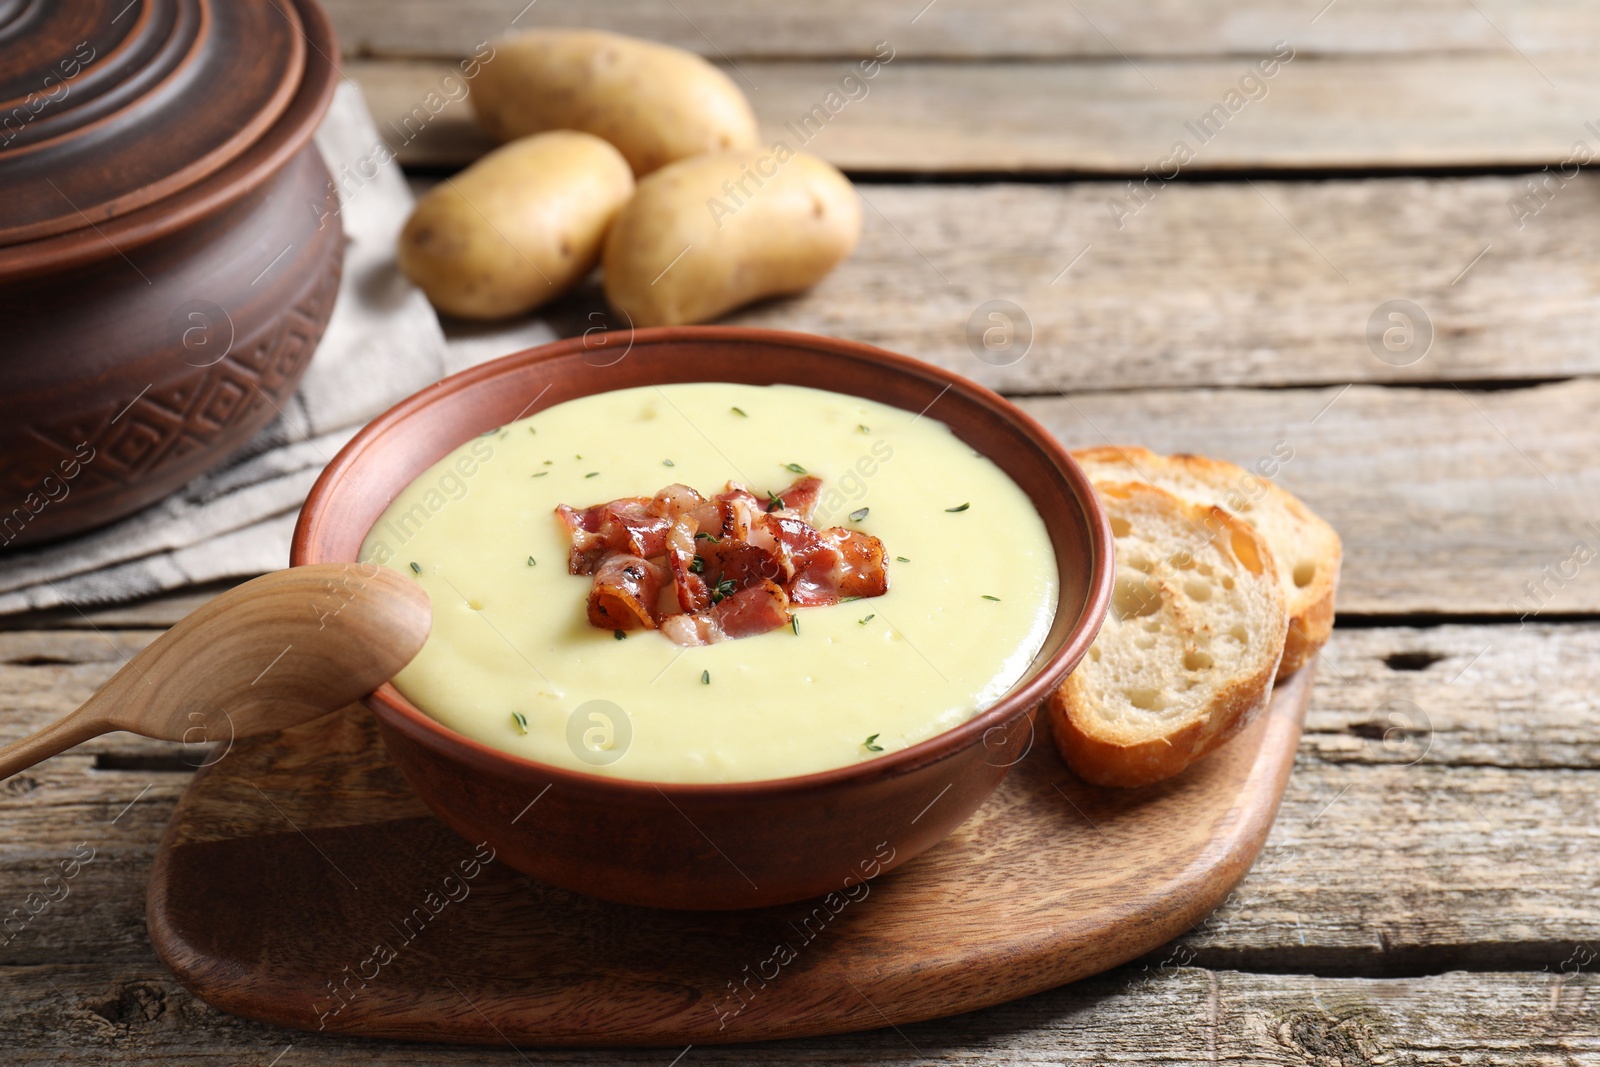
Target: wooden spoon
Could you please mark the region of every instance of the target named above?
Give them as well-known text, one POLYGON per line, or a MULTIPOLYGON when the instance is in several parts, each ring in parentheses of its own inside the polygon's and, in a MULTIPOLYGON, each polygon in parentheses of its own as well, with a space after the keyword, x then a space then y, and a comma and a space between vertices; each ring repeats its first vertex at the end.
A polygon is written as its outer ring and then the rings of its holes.
POLYGON ((253 579, 207 602, 135 656, 83 705, 45 729, 0 749, 0 778, 7 777, 102 733, 122 730, 157 739, 200 744, 277 731, 321 716, 355 701, 391 678, 417 654, 431 629, 431 608, 426 593, 407 577, 375 565, 327 563, 292 568, 253 579))

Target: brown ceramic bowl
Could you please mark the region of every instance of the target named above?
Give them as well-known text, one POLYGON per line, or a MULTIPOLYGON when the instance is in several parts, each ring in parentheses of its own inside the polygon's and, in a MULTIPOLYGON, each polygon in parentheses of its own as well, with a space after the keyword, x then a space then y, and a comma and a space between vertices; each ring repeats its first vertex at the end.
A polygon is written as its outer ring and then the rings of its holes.
POLYGON ((390 754, 414 789, 444 822, 473 842, 488 841, 504 861, 529 875, 573 890, 625 903, 681 909, 728 909, 772 905, 838 891, 929 850, 973 813, 1033 742, 1033 710, 1082 658, 1105 618, 1112 583, 1112 535, 1086 478, 1059 444, 1031 418, 989 390, 933 366, 859 343, 764 329, 675 327, 573 339, 521 352, 455 375, 397 405, 359 433, 324 471, 304 505, 293 540, 292 564, 355 560, 364 537, 394 496, 439 458, 476 435, 565 400, 638 385, 707 381, 820 386, 934 416, 995 462, 1029 494, 1052 534, 1062 590, 1053 627, 1028 673, 1002 699, 964 724, 921 743, 862 764, 790 778, 742 783, 666 784, 599 776, 532 762, 480 744, 441 726, 387 684, 367 698, 390 754))
POLYGON ((216 0, 201 5, 173 0, 76 0, 71 4, 0 4, 0 246, 0 380, 0 551, 68 536, 116 520, 170 493, 231 456, 287 404, 331 315, 344 255, 335 184, 310 141, 338 82, 332 26, 313 0, 216 0))

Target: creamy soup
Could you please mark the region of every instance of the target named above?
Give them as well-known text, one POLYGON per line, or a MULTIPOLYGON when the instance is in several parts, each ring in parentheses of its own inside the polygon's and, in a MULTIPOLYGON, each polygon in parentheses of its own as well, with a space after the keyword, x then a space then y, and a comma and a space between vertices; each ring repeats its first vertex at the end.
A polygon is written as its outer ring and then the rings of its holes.
POLYGON ((1059 591, 1049 533, 1021 488, 932 417, 829 391, 798 387, 694 383, 622 390, 569 401, 476 438, 434 465, 396 498, 367 536, 361 557, 412 576, 431 596, 434 627, 422 651, 394 682, 421 710, 460 734, 522 757, 581 771, 662 782, 720 782, 788 777, 852 764, 920 742, 963 723, 1003 695, 1026 671, 1050 629, 1059 591), (759 494, 784 489, 800 469, 823 479, 813 521, 817 527, 848 526, 880 538, 887 556, 888 591, 881 596, 793 610, 793 625, 742 639, 682 648, 657 630, 613 631, 592 626, 585 612, 592 579, 568 571, 571 536, 555 512, 562 503, 578 508, 683 483, 709 496, 736 480, 759 494))

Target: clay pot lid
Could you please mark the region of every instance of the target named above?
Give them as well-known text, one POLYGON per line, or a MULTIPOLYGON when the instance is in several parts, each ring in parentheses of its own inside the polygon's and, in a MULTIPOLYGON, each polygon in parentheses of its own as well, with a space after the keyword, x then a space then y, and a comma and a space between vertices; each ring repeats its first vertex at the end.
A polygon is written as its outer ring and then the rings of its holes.
POLYGON ((0 0, 0 202, 7 206, 0 227, 0 247, 100 225, 192 185, 239 157, 283 114, 300 85, 307 63, 307 40, 299 11, 287 0, 0 0))

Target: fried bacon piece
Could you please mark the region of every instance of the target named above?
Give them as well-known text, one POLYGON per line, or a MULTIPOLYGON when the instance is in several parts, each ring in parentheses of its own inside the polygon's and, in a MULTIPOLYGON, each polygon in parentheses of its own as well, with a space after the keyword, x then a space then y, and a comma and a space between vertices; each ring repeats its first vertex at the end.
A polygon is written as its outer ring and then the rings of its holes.
POLYGON ((667 486, 651 498, 627 497, 582 509, 561 505, 555 510, 572 538, 569 573, 594 576, 587 611, 592 626, 619 631, 658 628, 679 645, 696 645, 756 635, 789 624, 795 607, 832 604, 846 598, 877 597, 889 589, 883 543, 869 534, 841 527, 819 530, 810 523, 821 492, 821 479, 806 474, 782 491, 761 496, 732 481, 711 500, 681 483, 667 486))
POLYGON ((569 556, 569 571, 574 574, 593 574, 601 560, 612 553, 625 552, 643 558, 656 557, 664 552, 667 532, 673 523, 671 519, 654 511, 655 500, 635 497, 620 499, 578 511, 564 505, 558 506, 557 513, 572 535, 572 546, 569 556))
POLYGON ((587 608, 588 619, 593 626, 613 630, 648 629, 657 627, 654 610, 662 580, 661 570, 651 561, 633 555, 615 553, 604 558, 596 569, 587 608))

